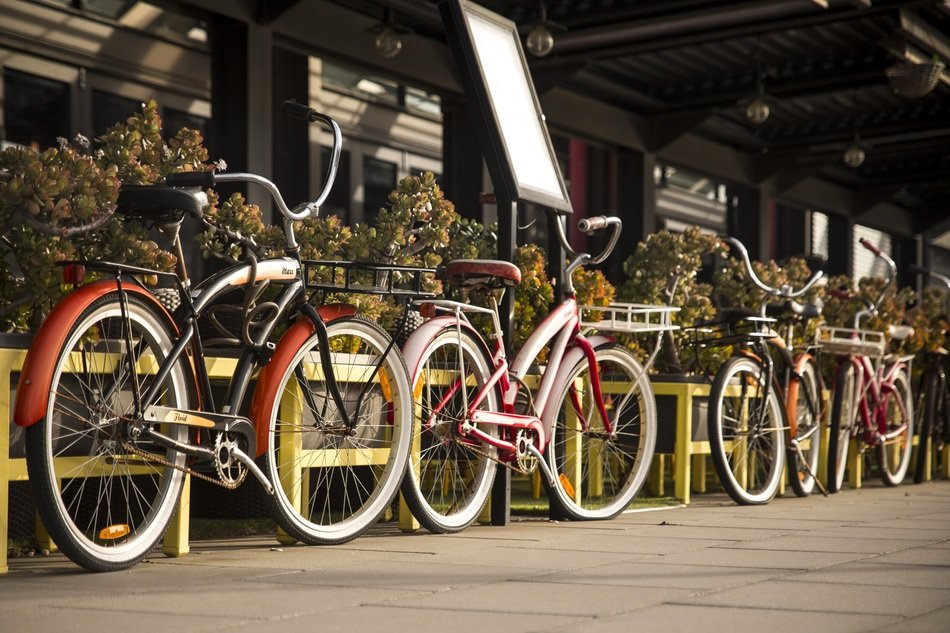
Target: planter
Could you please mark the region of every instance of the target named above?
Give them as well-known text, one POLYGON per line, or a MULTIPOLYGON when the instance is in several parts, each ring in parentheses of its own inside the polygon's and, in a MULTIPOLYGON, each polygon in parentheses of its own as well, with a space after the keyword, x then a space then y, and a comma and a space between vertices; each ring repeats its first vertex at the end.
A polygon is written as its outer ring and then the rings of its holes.
POLYGON ((705 488, 705 456, 710 453, 707 428, 708 397, 711 385, 705 376, 661 375, 650 376, 656 398, 658 423, 657 458, 651 479, 654 494, 662 494, 663 460, 666 454, 671 454, 675 457, 674 484, 674 496, 685 504, 689 504, 691 489, 702 493, 705 488), (696 469, 695 485, 691 480, 696 469))

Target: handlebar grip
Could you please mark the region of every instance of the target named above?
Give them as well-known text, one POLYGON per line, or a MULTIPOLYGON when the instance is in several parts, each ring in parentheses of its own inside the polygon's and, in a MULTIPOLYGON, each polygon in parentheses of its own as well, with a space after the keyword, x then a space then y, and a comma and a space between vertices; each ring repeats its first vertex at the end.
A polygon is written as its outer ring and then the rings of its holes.
POLYGON ((581 219, 578 223, 578 229, 585 234, 590 234, 598 230, 601 230, 611 225, 616 225, 620 224, 620 218, 604 216, 596 216, 594 217, 581 219))
POLYGON ((881 256, 882 252, 879 248, 865 238, 859 238, 860 244, 876 256, 881 256))
POLYGON ((315 111, 307 105, 299 103, 293 100, 287 100, 282 103, 282 111, 287 115, 309 122, 313 122, 315 119, 315 111))
POLYGON ((181 172, 170 174, 165 178, 165 185, 173 187, 198 187, 206 189, 214 187, 216 182, 214 172, 181 172))

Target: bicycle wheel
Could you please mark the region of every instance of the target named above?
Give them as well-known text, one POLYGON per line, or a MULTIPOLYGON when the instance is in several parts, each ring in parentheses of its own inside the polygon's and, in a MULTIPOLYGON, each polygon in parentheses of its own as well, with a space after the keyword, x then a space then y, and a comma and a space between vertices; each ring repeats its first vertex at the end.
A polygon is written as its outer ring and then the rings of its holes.
POLYGON ((876 455, 880 473, 884 483, 889 486, 896 486, 902 482, 910 464, 914 422, 913 404, 909 380, 906 370, 902 368, 895 374, 891 390, 887 390, 884 403, 885 411, 885 424, 884 437, 877 445, 876 455))
MULTIPOLYGON (((492 364, 481 342, 469 331, 448 326, 437 333, 425 349, 412 378, 416 412, 411 453, 402 485, 403 496, 412 513, 423 526, 434 533, 448 533, 460 531, 475 521, 489 496, 496 470, 495 449, 482 443, 474 443, 461 435, 461 425, 466 422, 468 405, 492 375, 492 364)), ((480 409, 498 410, 499 402, 496 389, 492 389, 481 404, 480 409)), ((481 425, 478 430, 491 435, 497 435, 497 426, 481 425)))
POLYGON ((828 451, 827 456, 827 489, 831 492, 837 492, 842 488, 847 464, 848 446, 858 420, 860 399, 858 382, 855 368, 852 363, 846 361, 841 363, 836 373, 833 391, 828 451))
POLYGON ((938 403, 942 387, 941 382, 941 373, 938 367, 928 367, 921 377, 921 384, 915 409, 918 422, 915 427, 918 437, 917 454, 914 471, 914 483, 921 483, 926 480, 928 459, 932 451, 936 418, 938 414, 938 403))
POLYGON ((261 457, 262 467, 276 490, 269 499, 276 521, 287 534, 306 544, 339 544, 357 537, 375 523, 393 499, 406 466, 412 409, 407 370, 398 349, 390 346, 390 337, 377 325, 359 317, 341 317, 328 324, 329 343, 336 380, 345 400, 346 412, 354 426, 348 427, 325 387, 317 334, 311 335, 297 351, 280 379, 277 399, 269 418, 266 453, 261 457))
POLYGON ((709 397, 708 430, 712 459, 720 481, 729 495, 737 504, 748 505, 768 503, 777 493, 784 467, 786 423, 784 411, 773 383, 764 384, 764 367, 748 357, 731 357, 717 372, 709 397))
POLYGON ((815 487, 815 477, 818 471, 821 445, 821 402, 820 398, 817 366, 813 360, 809 360, 803 366, 799 376, 793 377, 788 396, 795 398, 792 411, 796 421, 796 432, 788 451, 789 483, 797 496, 808 496, 815 487))
POLYGON ((592 385, 591 367, 586 357, 577 362, 563 382, 551 389, 559 404, 552 435, 546 448, 545 457, 551 470, 559 476, 559 483, 551 485, 545 481, 552 508, 566 518, 574 520, 610 519, 621 513, 643 486, 654 454, 657 429, 655 402, 651 387, 644 370, 628 350, 608 342, 595 348, 594 370, 599 377, 610 425, 609 433, 600 414, 592 385))
MULTIPOLYGON (((110 293, 91 303, 72 325, 54 362, 49 401, 45 417, 26 430, 27 467, 37 509, 47 530, 61 551, 76 563, 92 571, 112 571, 130 567, 145 557, 163 535, 174 513, 183 482, 184 473, 165 464, 184 467, 186 455, 132 439, 136 392, 143 395, 152 385, 156 371, 173 345, 169 321, 154 307, 134 295, 127 296, 127 320, 122 318, 118 293, 110 293), (131 444, 144 453, 154 455, 154 459, 128 451, 131 444)), ((188 408, 188 380, 184 362, 176 363, 160 388, 157 404, 177 408, 188 408)), ((179 441, 186 441, 187 427, 167 424, 161 431, 179 441)))

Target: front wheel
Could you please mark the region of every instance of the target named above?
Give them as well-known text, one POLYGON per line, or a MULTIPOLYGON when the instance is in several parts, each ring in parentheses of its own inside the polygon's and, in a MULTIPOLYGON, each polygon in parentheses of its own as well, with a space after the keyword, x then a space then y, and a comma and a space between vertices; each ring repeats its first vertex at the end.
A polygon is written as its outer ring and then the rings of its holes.
MULTIPOLYGON (((416 519, 428 530, 435 533, 451 533, 460 531, 474 522, 488 499, 496 471, 495 450, 490 445, 474 441, 462 431, 463 424, 473 425, 467 411, 492 376, 492 363, 481 342, 469 330, 448 326, 436 333, 426 347, 413 371, 412 381, 416 412, 411 453, 402 485, 403 498, 416 519)), ((490 389, 478 408, 493 411, 500 410, 497 389, 490 389)), ((476 425, 478 430, 495 437, 499 431, 495 425, 476 425)))
POLYGON ((710 391, 709 402, 708 431, 712 459, 720 481, 731 498, 737 503, 744 505, 766 504, 777 494, 784 468, 786 423, 784 410, 773 382, 766 379, 764 367, 749 357, 731 357, 719 370, 710 391))
POLYGON ((905 369, 899 369, 895 375, 890 387, 885 386, 886 392, 884 406, 884 416, 885 414, 883 437, 877 445, 877 461, 882 479, 885 484, 891 486, 899 485, 903 481, 910 463, 913 433, 913 405, 908 375, 905 369))
POLYGON ((396 347, 390 345, 390 337, 375 324, 358 317, 342 317, 327 325, 334 375, 345 401, 346 412, 352 424, 348 426, 325 386, 318 334, 311 335, 299 348, 282 374, 267 432, 267 450, 259 461, 276 491, 268 498, 278 525, 293 538, 308 544, 339 544, 357 537, 370 527, 390 505, 404 471, 411 429, 412 403, 406 367, 396 347))
POLYGON ((621 513, 643 486, 654 454, 657 430, 657 420, 653 392, 644 370, 630 352, 616 345, 608 343, 595 348, 593 368, 586 357, 581 359, 567 375, 567 379, 551 392, 560 404, 557 410, 553 435, 547 447, 545 456, 551 469, 560 478, 556 484, 547 486, 552 507, 568 519, 578 520, 609 519, 621 513), (610 427, 605 426, 591 380, 598 375, 602 389, 602 396, 610 427))
MULTIPOLYGON (((184 478, 185 455, 133 437, 133 423, 142 421, 135 401, 153 386, 156 373, 174 343, 168 319, 154 306, 136 296, 127 294, 124 311, 118 293, 109 293, 91 303, 72 324, 53 363, 49 401, 44 418, 26 430, 27 467, 37 509, 48 532, 62 552, 78 565, 93 571, 114 571, 130 567, 146 556, 162 536, 175 511, 184 478)), ((188 374, 183 361, 175 363, 157 391, 156 405, 188 409, 188 374)), ((187 441, 187 428, 180 425, 165 425, 158 430, 180 442, 187 441)))
POLYGON ((827 463, 827 489, 831 492, 838 492, 843 486, 847 463, 848 448, 850 440, 855 431, 860 411, 861 396, 856 369, 850 361, 844 361, 839 366, 836 373, 833 391, 827 463))
POLYGON ((788 397, 790 401, 789 417, 794 416, 796 429, 789 446, 788 457, 789 482, 796 495, 801 497, 808 496, 815 487, 816 475, 818 471, 821 446, 821 398, 819 387, 817 366, 813 360, 808 360, 802 367, 799 375, 793 377, 789 388, 788 397))

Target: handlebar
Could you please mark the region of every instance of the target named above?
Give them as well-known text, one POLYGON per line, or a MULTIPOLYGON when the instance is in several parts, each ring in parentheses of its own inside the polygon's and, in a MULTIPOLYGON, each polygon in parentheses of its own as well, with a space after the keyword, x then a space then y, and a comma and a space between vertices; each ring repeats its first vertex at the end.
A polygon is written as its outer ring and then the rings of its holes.
POLYGON ((581 219, 578 224, 579 230, 589 235, 599 230, 610 227, 612 231, 606 247, 596 257, 586 253, 581 253, 572 248, 566 236, 564 227, 559 217, 555 216, 556 233, 563 249, 571 257, 571 261, 565 270, 565 278, 566 286, 569 292, 573 291, 571 276, 574 270, 582 265, 601 263, 609 256, 618 242, 622 228, 622 221, 617 216, 598 216, 581 219))
POLYGON ((950 290, 950 278, 940 273, 924 268, 917 266, 911 266, 908 271, 923 277, 930 277, 942 283, 947 286, 948 290, 950 290))
POLYGON ((289 208, 276 185, 271 180, 255 174, 245 173, 184 172, 169 175, 166 179, 166 184, 172 187, 188 188, 192 187, 211 188, 217 183, 228 182, 246 182, 258 185, 265 189, 270 195, 284 219, 284 228, 288 249, 295 250, 297 246, 292 223, 319 213, 319 209, 328 197, 336 178, 342 147, 342 134, 338 124, 331 118, 303 104, 290 100, 282 103, 282 111, 286 114, 310 123, 319 122, 329 128, 333 137, 333 143, 330 160, 322 189, 315 200, 301 203, 293 209, 289 208))
POLYGON ((720 240, 727 243, 738 251, 748 273, 750 278, 757 287, 765 292, 768 296, 789 299, 793 299, 802 296, 812 288, 824 275, 822 271, 817 271, 802 287, 794 291, 790 285, 784 285, 778 288, 767 285, 756 275, 747 250, 742 242, 735 238, 730 236, 720 236, 720 240))
POLYGON ((896 264, 893 259, 883 252, 875 245, 865 238, 859 238, 859 243, 878 258, 882 259, 887 264, 888 270, 887 281, 875 302, 869 302, 869 308, 859 311, 855 316, 855 328, 857 328, 861 319, 865 316, 872 315, 876 313, 888 290, 894 285, 897 274, 896 264))

